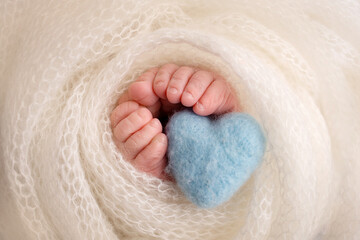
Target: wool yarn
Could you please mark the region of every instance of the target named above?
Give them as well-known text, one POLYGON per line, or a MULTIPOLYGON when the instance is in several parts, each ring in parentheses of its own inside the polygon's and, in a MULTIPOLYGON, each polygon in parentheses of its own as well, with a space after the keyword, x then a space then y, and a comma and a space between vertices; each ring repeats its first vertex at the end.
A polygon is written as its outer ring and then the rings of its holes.
POLYGON ((0 239, 357 239, 360 234, 360 107, 360 3, 356 0, 272 0, 197 0, 151 0, 147 1, 125 0, 83 1, 1 0, 0 8, 0 239), (113 142, 109 118, 118 98, 141 73, 152 67, 159 66, 169 62, 207 69, 222 75, 234 88, 244 111, 254 117, 263 129, 267 140, 267 147, 262 164, 230 200, 213 209, 202 209, 189 202, 176 183, 159 180, 138 171, 124 159, 113 142))
POLYGON ((254 119, 249 115, 241 113, 227 113, 219 116, 215 119, 208 117, 200 116, 189 110, 183 110, 174 114, 170 119, 166 127, 166 135, 168 136, 169 144, 167 154, 169 163, 166 170, 175 178, 176 182, 187 197, 194 203, 200 207, 207 208, 212 208, 217 206, 230 199, 231 196, 241 187, 254 171, 261 161, 265 150, 265 138, 260 127, 254 119))

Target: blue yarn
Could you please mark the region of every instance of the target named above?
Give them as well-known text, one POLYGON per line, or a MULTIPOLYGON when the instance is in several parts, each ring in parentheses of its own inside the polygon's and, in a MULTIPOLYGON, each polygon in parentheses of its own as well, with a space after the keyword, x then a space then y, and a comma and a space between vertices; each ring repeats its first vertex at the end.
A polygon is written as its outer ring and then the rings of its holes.
POLYGON ((169 163, 166 171, 172 175, 181 189, 190 201, 202 208, 210 208, 215 207, 230 199, 233 194, 243 185, 260 163, 265 150, 265 138, 261 128, 254 118, 247 114, 239 113, 230 113, 224 114, 216 118, 204 117, 198 115, 189 110, 184 110, 174 114, 170 119, 166 127, 166 133, 168 137, 169 143, 167 155, 168 155, 169 163))

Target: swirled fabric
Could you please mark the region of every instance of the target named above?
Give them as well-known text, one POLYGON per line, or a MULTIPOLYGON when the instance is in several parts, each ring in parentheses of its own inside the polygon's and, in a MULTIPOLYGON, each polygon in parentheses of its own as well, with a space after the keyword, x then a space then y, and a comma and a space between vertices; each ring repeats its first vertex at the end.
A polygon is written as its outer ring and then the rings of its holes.
POLYGON ((359 239, 360 231, 360 2, 355 0, 276 0, 170 1, 160 0, 138 1, 88 1, 2 0, 0 6, 0 239, 359 239), (174 183, 156 179, 138 171, 123 159, 113 142, 109 116, 120 94, 145 70, 168 62, 205 68, 223 75, 235 89, 244 111, 255 117, 265 131, 268 144, 263 162, 246 183, 229 201, 214 209, 200 209, 188 201, 174 183))

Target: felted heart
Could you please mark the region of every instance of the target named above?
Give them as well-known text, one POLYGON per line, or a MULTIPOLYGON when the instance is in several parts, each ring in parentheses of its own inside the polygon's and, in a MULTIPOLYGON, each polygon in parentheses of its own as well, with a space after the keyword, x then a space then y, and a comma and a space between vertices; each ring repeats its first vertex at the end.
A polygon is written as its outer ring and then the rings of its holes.
POLYGON ((233 194, 242 186, 261 162, 265 149, 265 138, 261 128, 254 118, 247 114, 239 113, 230 113, 224 114, 216 118, 199 116, 190 110, 184 110, 174 114, 170 119, 166 127, 166 133, 168 137, 169 144, 167 153, 169 162, 166 171, 172 175, 181 189, 190 201, 203 208, 210 208, 215 207, 230 199, 233 194))

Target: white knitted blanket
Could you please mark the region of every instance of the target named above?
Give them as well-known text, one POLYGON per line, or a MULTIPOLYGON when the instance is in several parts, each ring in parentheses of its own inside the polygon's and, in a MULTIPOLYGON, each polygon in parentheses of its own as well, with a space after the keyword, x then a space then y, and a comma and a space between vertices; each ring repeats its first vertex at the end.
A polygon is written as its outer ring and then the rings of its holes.
POLYGON ((1 0, 0 6, 0 239, 254 239, 359 239, 360 231, 360 2, 355 0, 250 0, 201 0, 105 1, 39 0, 29 1, 1 0), (174 183, 160 181, 137 171, 123 159, 113 143, 108 117, 122 91, 145 70, 168 62, 197 66, 221 73, 234 86, 244 110, 254 116, 265 129, 268 145, 263 163, 246 184, 226 203, 214 209, 200 209, 188 201, 174 183))

